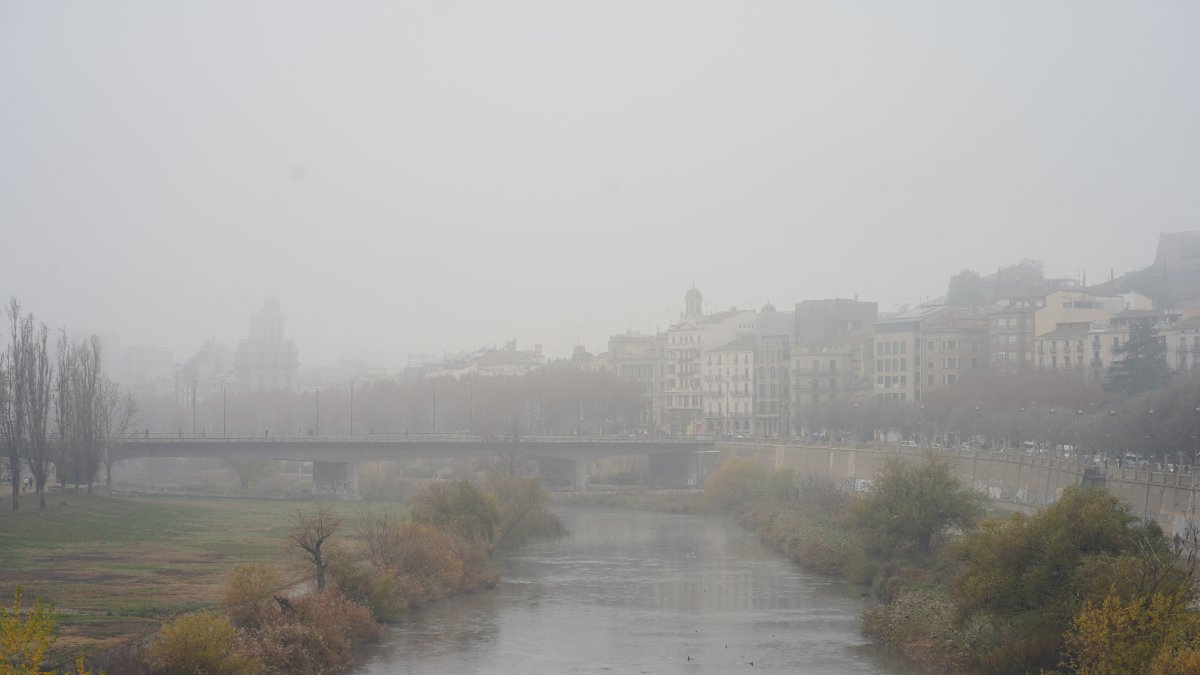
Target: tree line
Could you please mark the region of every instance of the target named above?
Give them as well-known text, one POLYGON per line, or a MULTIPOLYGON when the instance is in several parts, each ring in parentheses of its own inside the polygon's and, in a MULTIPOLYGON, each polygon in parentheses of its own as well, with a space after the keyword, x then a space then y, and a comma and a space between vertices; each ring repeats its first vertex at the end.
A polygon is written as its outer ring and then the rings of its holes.
POLYGON ((46 490, 52 470, 60 485, 86 485, 89 494, 101 467, 106 469, 106 483, 111 487, 110 448, 133 429, 137 409, 131 396, 102 374, 102 346, 97 336, 72 341, 63 329, 52 352, 49 328, 24 309, 16 298, 11 299, 6 309, 9 341, 0 355, 0 440, 4 445, 5 468, 11 485, 12 510, 18 510, 25 487, 22 466, 27 467, 39 508, 46 508, 46 490))

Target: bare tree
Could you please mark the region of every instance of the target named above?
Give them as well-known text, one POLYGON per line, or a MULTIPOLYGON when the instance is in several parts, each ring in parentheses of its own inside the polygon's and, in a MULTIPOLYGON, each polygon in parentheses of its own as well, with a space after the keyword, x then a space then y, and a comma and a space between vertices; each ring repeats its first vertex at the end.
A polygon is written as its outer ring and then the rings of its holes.
POLYGON ((75 352, 63 328, 57 343, 57 366, 55 382, 55 417, 58 441, 57 456, 55 460, 56 473, 60 486, 65 488, 67 479, 75 470, 71 462, 74 456, 73 443, 75 438, 73 381, 75 377, 75 352))
MULTIPOLYGON (((4 457, 4 465, 11 473, 18 473, 19 459, 11 455, 11 446, 8 442, 10 430, 13 424, 12 383, 12 374, 8 362, 9 361, 7 352, 0 352, 0 434, 3 438, 6 449, 4 457)), ((14 498, 14 508, 16 508, 16 502, 14 498)))
POLYGON ((32 317, 23 318, 20 302, 14 296, 10 301, 7 312, 11 334, 11 342, 5 358, 5 408, 0 418, 7 447, 7 455, 10 472, 13 511, 18 511, 21 483, 20 459, 27 435, 26 422, 28 407, 28 368, 26 364, 28 350, 27 343, 32 337, 32 317))
POLYGON ((103 404, 101 366, 101 344, 98 337, 93 335, 76 348, 73 394, 74 394, 76 467, 78 471, 76 485, 80 477, 86 480, 88 494, 92 494, 92 486, 100 467, 102 447, 101 422, 104 413, 103 404))
POLYGON ((48 328, 42 323, 27 344, 29 350, 26 361, 28 377, 28 430, 29 444, 27 460, 35 482, 39 509, 46 509, 45 488, 51 462, 48 436, 53 375, 53 368, 48 349, 48 328))
POLYGON ((305 513, 299 510, 294 513, 289 537, 304 554, 306 559, 314 565, 318 592, 323 592, 326 584, 326 569, 328 562, 325 557, 323 548, 328 539, 336 533, 341 522, 330 504, 319 505, 313 512, 305 513))
POLYGON ((129 435, 133 428, 137 409, 135 401, 129 392, 122 394, 119 386, 113 381, 103 378, 100 388, 100 398, 101 410, 97 420, 100 426, 98 436, 101 446, 101 456, 106 472, 106 486, 110 496, 112 489, 112 465, 114 461, 112 449, 129 435))
POLYGON ((399 565, 402 532, 401 525, 406 521, 395 512, 390 510, 364 510, 360 514, 357 530, 358 535, 366 547, 367 559, 378 571, 396 571, 399 565))
POLYGON ((273 473, 273 465, 272 461, 240 457, 228 458, 224 461, 238 479, 240 487, 243 491, 249 490, 252 484, 267 477, 273 473))

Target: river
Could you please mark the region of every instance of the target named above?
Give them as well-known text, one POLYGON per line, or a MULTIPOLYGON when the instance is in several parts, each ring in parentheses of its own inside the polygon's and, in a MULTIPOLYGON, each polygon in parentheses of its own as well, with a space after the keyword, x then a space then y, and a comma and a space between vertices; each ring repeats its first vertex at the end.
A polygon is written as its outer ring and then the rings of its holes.
POLYGON ((910 673, 884 655, 860 633, 860 616, 866 604, 862 587, 800 570, 760 544, 753 535, 719 518, 624 511, 557 508, 571 534, 561 539, 536 542, 499 560, 501 582, 493 591, 451 597, 414 610, 367 653, 356 673, 457 674, 484 673, 558 674, 565 673, 705 673, 757 672, 816 673, 910 673))

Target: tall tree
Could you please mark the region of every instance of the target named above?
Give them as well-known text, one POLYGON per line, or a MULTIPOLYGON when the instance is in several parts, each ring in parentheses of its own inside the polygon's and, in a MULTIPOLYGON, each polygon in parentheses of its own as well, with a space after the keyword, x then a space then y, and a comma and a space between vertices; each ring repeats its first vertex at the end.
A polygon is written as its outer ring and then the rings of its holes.
POLYGON ((72 462, 74 457, 73 446, 75 437, 74 422, 74 398, 72 385, 75 374, 75 352, 64 328, 57 341, 57 365, 55 383, 55 418, 58 440, 57 456, 55 460, 56 473, 60 486, 65 488, 67 480, 74 470, 72 462))
POLYGON ((983 282, 979 273, 971 270, 964 270, 950 278, 947 300, 947 304, 954 305, 961 305, 980 304, 986 302, 986 296, 983 282))
POLYGON ((51 462, 48 437, 53 373, 53 367, 48 350, 48 328, 42 323, 27 344, 29 351, 26 362, 28 370, 28 434, 29 442, 27 461, 35 482, 39 509, 46 509, 45 488, 51 462))
POLYGON ((7 390, 4 399, 6 404, 0 419, 7 448, 7 455, 10 472, 13 511, 19 510, 21 479, 20 461, 27 434, 26 430, 28 371, 27 362, 28 342, 32 337, 32 319, 24 318, 19 301, 13 296, 7 309, 10 330, 11 342, 6 354, 4 369, 6 374, 4 381, 7 390))
POLYGON ((1158 334, 1154 317, 1132 321, 1130 328, 1130 335, 1127 341, 1112 351, 1121 358, 1115 360, 1108 370, 1107 386, 1112 391, 1128 396, 1156 389, 1166 380, 1170 373, 1166 359, 1166 346, 1158 334))

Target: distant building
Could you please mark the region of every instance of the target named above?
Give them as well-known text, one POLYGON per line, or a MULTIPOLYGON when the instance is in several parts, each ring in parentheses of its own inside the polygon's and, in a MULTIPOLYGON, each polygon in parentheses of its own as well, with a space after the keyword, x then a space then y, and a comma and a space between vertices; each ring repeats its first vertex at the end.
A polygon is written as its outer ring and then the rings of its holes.
POLYGON ((875 356, 875 391, 877 398, 886 400, 919 401, 932 392, 956 385, 965 378, 983 374, 987 367, 988 324, 982 308, 971 306, 923 306, 876 322, 874 342, 875 356))
POLYGON ((795 311, 778 311, 769 303, 761 308, 757 318, 755 352, 753 358, 755 370, 753 384, 755 391, 753 406, 755 419, 754 428, 757 435, 771 437, 787 437, 791 432, 791 419, 793 408, 791 404, 791 357, 795 336, 795 311))
POLYGON ((875 388, 871 378, 875 368, 873 349, 874 339, 872 330, 868 327, 856 330, 853 334, 819 345, 794 347, 792 351, 792 371, 794 378, 792 389, 796 408, 803 410, 841 399, 861 400, 873 395, 875 388))
POLYGON ((284 337, 284 317, 277 299, 272 298, 265 301, 262 310, 251 317, 250 336, 240 342, 234 358, 234 375, 239 388, 245 391, 251 390, 280 389, 289 390, 294 387, 299 366, 298 352, 293 340, 284 337))
POLYGON ((1160 233, 1154 266, 1165 286, 1164 299, 1168 307, 1200 307, 1200 231, 1160 233))
POLYGON ((878 318, 878 303, 836 298, 834 299, 808 300, 797 303, 795 307, 795 343, 804 346, 814 346, 824 344, 847 337, 855 330, 871 326, 878 318))
POLYGON ((718 348, 730 343, 741 335, 755 332, 755 311, 734 309, 706 315, 702 312, 702 297, 697 288, 691 288, 685 296, 685 310, 679 322, 669 328, 666 333, 662 378, 663 388, 656 405, 656 417, 668 433, 695 434, 707 433, 704 423, 704 397, 702 359, 704 351, 718 348))
POLYGON ((613 369, 620 378, 637 383, 641 393, 641 404, 638 423, 641 430, 652 431, 660 427, 660 420, 656 417, 655 398, 661 387, 663 347, 666 336, 662 334, 654 336, 642 335, 634 330, 610 337, 608 345, 608 359, 613 369))
POLYGON ((175 379, 175 369, 172 352, 167 349, 151 346, 131 346, 121 351, 118 381, 128 390, 139 396, 170 396, 173 391, 175 379))
POLYGON ((702 381, 705 433, 755 435, 754 398, 755 390, 754 385, 756 341, 752 335, 745 335, 730 343, 703 351, 702 381))
POLYGON ((1117 350, 1128 341, 1132 325, 1137 321, 1152 320, 1159 334, 1159 338, 1167 348, 1167 361, 1169 366, 1178 370, 1185 370, 1195 366, 1191 349, 1200 327, 1183 320, 1185 313, 1178 310, 1158 310, 1139 309, 1118 312, 1105 319, 1088 322, 1062 324, 1061 328, 1036 338, 1036 363, 1039 370, 1073 374, 1083 379, 1103 382, 1111 365, 1123 357, 1117 350))
POLYGON ((234 380, 233 372, 234 356, 226 347, 210 340, 185 362, 177 367, 175 377, 175 389, 177 402, 183 406, 190 406, 194 401, 202 401, 211 397, 221 397, 224 388, 229 387, 228 394, 242 391, 234 380))

